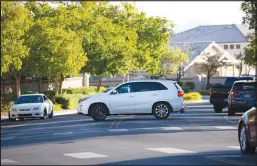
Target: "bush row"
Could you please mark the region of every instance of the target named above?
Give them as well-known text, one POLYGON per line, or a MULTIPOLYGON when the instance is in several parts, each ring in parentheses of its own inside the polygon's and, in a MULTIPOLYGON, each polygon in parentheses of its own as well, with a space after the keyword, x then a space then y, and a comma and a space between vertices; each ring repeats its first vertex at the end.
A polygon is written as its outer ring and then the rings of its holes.
POLYGON ((184 96, 184 100, 198 100, 202 98, 201 94, 198 92, 188 92, 190 93, 186 93, 184 96))

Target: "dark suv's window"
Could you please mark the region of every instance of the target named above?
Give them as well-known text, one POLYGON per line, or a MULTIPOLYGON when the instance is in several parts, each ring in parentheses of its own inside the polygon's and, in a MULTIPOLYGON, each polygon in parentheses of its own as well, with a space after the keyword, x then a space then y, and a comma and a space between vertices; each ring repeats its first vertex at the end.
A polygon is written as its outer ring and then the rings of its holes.
POLYGON ((251 82, 249 83, 236 83, 233 88, 235 90, 256 90, 257 88, 257 82, 251 82))
POLYGON ((132 91, 135 92, 142 92, 151 91, 162 90, 166 90, 167 88, 163 85, 161 83, 155 82, 134 82, 136 83, 132 83, 132 91))

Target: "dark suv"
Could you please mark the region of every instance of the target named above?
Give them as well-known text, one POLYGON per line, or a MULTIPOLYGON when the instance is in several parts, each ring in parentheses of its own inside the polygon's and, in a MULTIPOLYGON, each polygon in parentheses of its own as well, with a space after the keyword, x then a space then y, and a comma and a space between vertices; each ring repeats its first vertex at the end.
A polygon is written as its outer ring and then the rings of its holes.
POLYGON ((229 93, 228 100, 228 116, 232 116, 235 115, 236 112, 244 112, 248 110, 254 106, 254 103, 257 96, 256 97, 257 89, 257 81, 249 80, 243 80, 241 81, 237 81, 233 84, 232 88, 229 93))

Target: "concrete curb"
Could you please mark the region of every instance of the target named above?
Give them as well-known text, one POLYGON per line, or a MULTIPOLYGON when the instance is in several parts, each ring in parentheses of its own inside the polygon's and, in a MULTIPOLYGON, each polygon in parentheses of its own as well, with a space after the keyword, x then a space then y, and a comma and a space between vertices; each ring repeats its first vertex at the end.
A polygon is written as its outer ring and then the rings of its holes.
MULTIPOLYGON (((76 114, 77 112, 77 110, 64 110, 60 111, 54 111, 54 116, 58 116, 67 115, 76 114)), ((9 119, 8 116, 1 116, 1 121, 4 120, 8 120, 9 119)))

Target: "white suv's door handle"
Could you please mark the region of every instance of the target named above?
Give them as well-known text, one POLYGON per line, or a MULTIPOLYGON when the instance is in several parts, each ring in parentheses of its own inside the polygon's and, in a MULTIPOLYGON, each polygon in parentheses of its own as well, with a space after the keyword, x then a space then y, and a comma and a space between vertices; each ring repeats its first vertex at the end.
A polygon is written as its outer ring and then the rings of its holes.
POLYGON ((153 93, 153 96, 157 96, 159 94, 157 93, 153 93))
POLYGON ((130 94, 129 98, 135 97, 131 95, 130 94))

